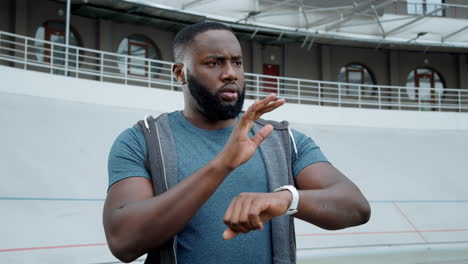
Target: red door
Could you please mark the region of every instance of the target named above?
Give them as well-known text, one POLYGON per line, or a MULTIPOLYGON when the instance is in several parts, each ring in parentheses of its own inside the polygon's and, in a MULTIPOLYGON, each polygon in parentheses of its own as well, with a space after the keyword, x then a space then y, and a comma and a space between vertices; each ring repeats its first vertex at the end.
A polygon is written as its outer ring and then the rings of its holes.
MULTIPOLYGON (((277 93, 278 95, 278 78, 263 78, 263 92, 268 93, 277 93)), ((279 76, 279 65, 268 64, 264 64, 263 67, 263 74, 266 75, 275 76, 279 76)))

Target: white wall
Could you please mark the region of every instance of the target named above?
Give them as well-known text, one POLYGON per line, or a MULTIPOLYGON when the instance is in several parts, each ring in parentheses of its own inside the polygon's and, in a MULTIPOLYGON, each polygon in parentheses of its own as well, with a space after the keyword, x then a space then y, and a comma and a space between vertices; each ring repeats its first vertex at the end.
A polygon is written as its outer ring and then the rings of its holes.
MULTIPOLYGON (((145 115, 177 110, 182 108, 182 94, 177 92, 112 84, 0 67, 0 77, 5 85, 0 86, 0 123, 2 127, 0 141, 0 165, 3 183, 0 187, 0 205, 4 212, 0 220, 0 263, 62 263, 65 257, 69 263, 99 263, 115 261, 107 249, 101 223, 102 208, 107 186, 107 155, 115 136, 145 115)), ((303 263, 310 259, 315 263, 378 263, 422 263, 434 260, 443 261, 468 259, 468 187, 466 180, 468 169, 468 114, 350 109, 289 104, 268 116, 273 119, 288 119, 293 127, 305 133, 317 142, 331 162, 359 186, 371 203, 373 213, 369 223, 361 227, 329 232, 297 220, 298 255, 303 263)))

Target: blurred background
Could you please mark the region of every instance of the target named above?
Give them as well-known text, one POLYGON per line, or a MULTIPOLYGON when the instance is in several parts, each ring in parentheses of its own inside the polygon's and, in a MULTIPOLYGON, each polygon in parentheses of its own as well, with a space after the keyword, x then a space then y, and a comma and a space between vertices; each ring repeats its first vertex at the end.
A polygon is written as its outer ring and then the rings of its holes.
POLYGON ((2 183, 0 187, 0 263, 120 263, 108 250, 102 226, 102 208, 107 189, 107 157, 111 144, 119 133, 146 116, 183 109, 182 91, 172 74, 172 41, 177 31, 187 25, 202 21, 218 21, 231 27, 240 41, 243 51, 247 95, 246 106, 274 91, 288 103, 266 117, 277 120, 289 120, 292 126, 314 139, 331 162, 357 184, 371 203, 372 217, 367 225, 336 231, 327 231, 300 221, 295 222, 299 263, 468 263, 468 69, 468 2, 464 0, 327 0, 170 0, 2 0, 0 4, 0 106, 0 163, 2 183))

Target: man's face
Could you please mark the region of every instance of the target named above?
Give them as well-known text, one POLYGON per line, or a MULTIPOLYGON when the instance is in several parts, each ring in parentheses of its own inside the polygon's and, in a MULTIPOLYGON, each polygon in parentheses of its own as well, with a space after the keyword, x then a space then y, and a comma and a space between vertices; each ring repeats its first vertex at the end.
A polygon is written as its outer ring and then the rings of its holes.
POLYGON ((219 88, 213 95, 208 88, 204 86, 193 76, 187 71, 187 83, 190 93, 195 100, 199 108, 198 110, 205 115, 208 119, 213 121, 230 119, 235 117, 239 114, 242 109, 245 96, 245 88, 241 89, 241 91, 237 99, 234 104, 226 103, 221 100, 223 96, 219 94, 224 90, 219 88))
POLYGON ((245 92, 244 85, 244 74, 241 48, 239 43, 235 36, 230 32, 226 30, 210 30, 197 35, 188 50, 186 64, 187 68, 186 73, 188 87, 191 95, 195 101, 197 109, 211 120, 225 120, 235 117, 241 111, 244 99, 245 92))

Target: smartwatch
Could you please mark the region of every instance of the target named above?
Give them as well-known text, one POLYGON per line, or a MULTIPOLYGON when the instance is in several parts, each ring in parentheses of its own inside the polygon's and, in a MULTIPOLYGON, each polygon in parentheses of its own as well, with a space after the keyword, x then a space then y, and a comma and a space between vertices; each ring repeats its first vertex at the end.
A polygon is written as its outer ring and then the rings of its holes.
POLYGON ((274 192, 282 191, 283 190, 287 190, 291 193, 293 197, 291 203, 288 208, 283 215, 291 215, 297 213, 297 209, 299 200, 299 194, 297 190, 294 186, 290 185, 285 185, 274 190, 274 192))

